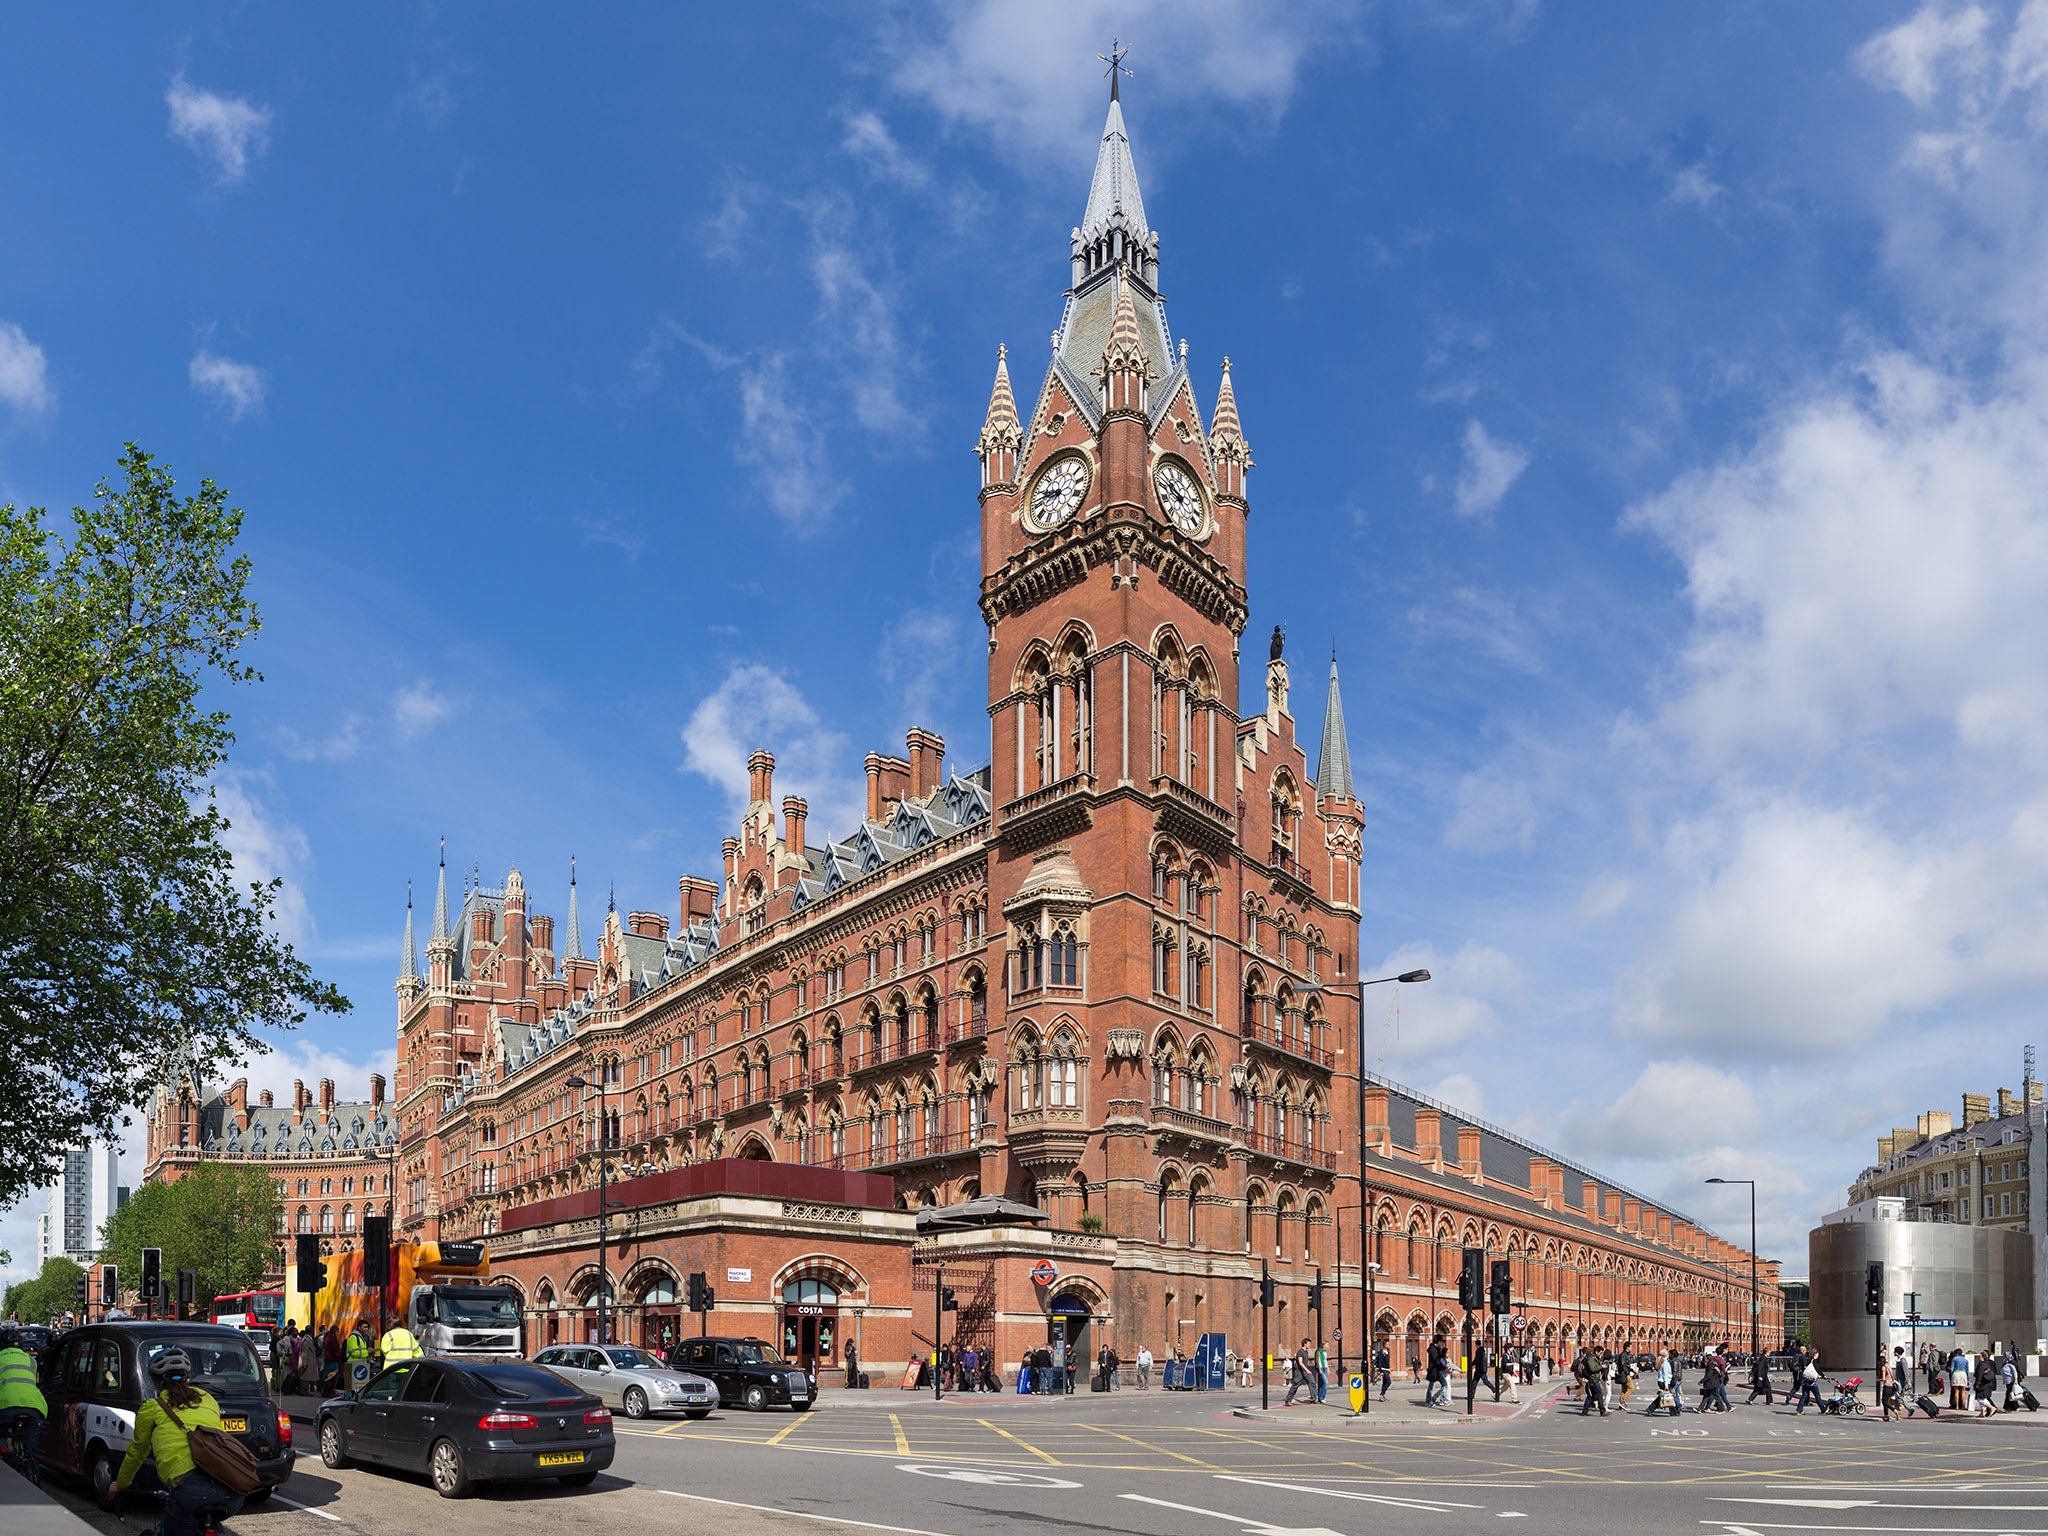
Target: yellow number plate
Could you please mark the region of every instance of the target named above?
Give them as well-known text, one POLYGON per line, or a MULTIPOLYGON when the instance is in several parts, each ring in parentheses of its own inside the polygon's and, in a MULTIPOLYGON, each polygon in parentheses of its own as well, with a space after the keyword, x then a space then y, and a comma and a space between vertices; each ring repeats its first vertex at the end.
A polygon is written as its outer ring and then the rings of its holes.
POLYGON ((246 1432, 248 1428, 248 1420, 244 1417, 224 1417, 221 1421, 221 1426, 224 1431, 238 1433, 246 1432))
POLYGON ((578 1465, 586 1461, 585 1453, 579 1452, 566 1453, 542 1454, 537 1457, 538 1465, 545 1467, 556 1466, 578 1465))

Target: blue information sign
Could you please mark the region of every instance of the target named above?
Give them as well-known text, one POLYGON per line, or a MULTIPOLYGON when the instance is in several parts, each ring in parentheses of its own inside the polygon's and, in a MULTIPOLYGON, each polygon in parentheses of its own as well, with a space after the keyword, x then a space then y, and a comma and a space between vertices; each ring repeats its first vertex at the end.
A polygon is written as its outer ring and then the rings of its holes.
POLYGON ((1957 1325, 1957 1320, 1953 1318, 1920 1317, 1916 1319, 1910 1318, 1893 1318, 1889 1320, 1890 1327, 1897 1329, 1906 1329, 1914 1327, 1925 1329, 1954 1329, 1957 1325))

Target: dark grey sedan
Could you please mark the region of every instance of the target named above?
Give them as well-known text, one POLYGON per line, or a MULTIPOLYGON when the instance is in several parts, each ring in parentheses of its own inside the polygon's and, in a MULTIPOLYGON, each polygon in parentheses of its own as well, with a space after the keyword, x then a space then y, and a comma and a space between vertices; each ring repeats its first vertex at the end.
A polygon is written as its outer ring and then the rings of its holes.
POLYGON ((612 1461, 616 1448, 611 1412, 601 1402, 552 1373, 522 1361, 467 1361, 422 1359, 392 1364, 356 1393, 345 1392, 321 1405, 317 1434, 323 1464, 336 1469, 357 1461, 428 1474, 441 1497, 461 1497, 481 1483, 554 1478, 571 1487, 589 1485, 612 1461))

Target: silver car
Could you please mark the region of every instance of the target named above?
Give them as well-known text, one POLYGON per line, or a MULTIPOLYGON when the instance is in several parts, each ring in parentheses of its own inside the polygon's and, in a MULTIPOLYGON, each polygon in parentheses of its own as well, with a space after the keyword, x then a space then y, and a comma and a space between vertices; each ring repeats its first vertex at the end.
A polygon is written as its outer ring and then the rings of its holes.
POLYGON ((632 1346, 552 1346, 533 1356, 533 1363, 556 1373, 570 1383, 619 1408, 628 1419, 641 1419, 655 1413, 680 1412, 690 1419, 704 1419, 717 1406, 718 1394, 712 1383, 701 1377, 666 1367, 655 1356, 632 1346))

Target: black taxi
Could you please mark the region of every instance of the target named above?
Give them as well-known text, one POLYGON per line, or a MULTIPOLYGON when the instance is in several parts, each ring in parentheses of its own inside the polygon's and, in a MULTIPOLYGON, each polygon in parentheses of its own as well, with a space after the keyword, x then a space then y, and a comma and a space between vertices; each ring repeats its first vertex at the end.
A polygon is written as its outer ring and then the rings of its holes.
POLYGON ((712 1337, 685 1338, 671 1349, 666 1362, 670 1367, 709 1379, 718 1390, 720 1405, 761 1412, 771 1406, 786 1405, 799 1412, 808 1411, 814 1398, 807 1373, 785 1361, 771 1344, 757 1337, 712 1337))
MULTIPOLYGON (((264 1483, 246 1502, 259 1503, 290 1477, 293 1461, 290 1421, 271 1400, 253 1347, 241 1330, 213 1324, 129 1321, 83 1326, 65 1333, 42 1358, 39 1383, 50 1407, 39 1454, 48 1469, 84 1480, 102 1505, 110 1507, 109 1491, 132 1438, 138 1410, 156 1392, 147 1367, 156 1356, 171 1348, 182 1349, 192 1362, 191 1384, 210 1394, 220 1405, 223 1428, 241 1438, 257 1460, 264 1483)), ((155 1489, 154 1467, 146 1465, 137 1478, 138 1489, 155 1489)))

